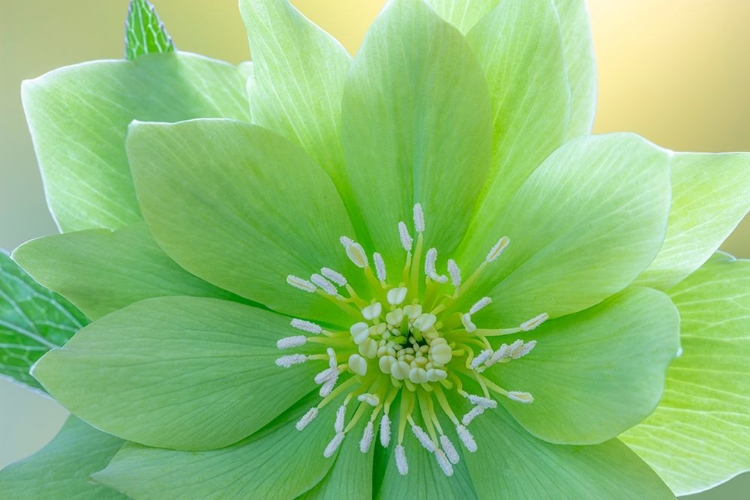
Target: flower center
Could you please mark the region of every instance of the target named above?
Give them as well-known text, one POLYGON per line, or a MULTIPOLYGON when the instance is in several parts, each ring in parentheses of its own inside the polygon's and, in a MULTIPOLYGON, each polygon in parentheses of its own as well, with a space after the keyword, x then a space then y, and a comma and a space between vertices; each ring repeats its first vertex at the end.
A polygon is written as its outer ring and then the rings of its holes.
POLYGON ((278 349, 291 349, 309 343, 318 344, 325 353, 309 355, 295 354, 282 356, 275 363, 284 368, 310 360, 326 360, 329 366, 315 377, 322 400, 302 417, 296 427, 301 431, 317 416, 321 408, 340 396, 346 395, 336 414, 333 437, 323 454, 331 458, 351 430, 365 417, 367 422, 360 440, 360 450, 365 453, 369 451, 377 430, 383 447, 389 446, 391 439, 391 407, 401 395, 397 420, 395 458, 398 471, 403 475, 408 474, 408 464, 403 443, 407 426, 425 449, 434 455, 444 474, 451 476, 459 454, 441 425, 439 414, 443 414, 455 427, 458 438, 469 452, 476 452, 477 445, 468 428, 469 424, 485 411, 497 407, 496 397, 504 397, 520 403, 532 403, 534 398, 526 392, 508 391, 481 374, 490 367, 521 358, 533 349, 537 342, 520 340, 494 348, 489 338, 533 330, 549 317, 545 312, 512 329, 478 329, 473 318, 492 302, 489 297, 481 297, 466 311, 457 311, 457 300, 471 294, 472 286, 489 265, 498 259, 509 243, 508 237, 502 237, 475 271, 464 282, 458 264, 450 258, 446 263, 447 277, 437 271, 438 252, 434 247, 424 251, 425 222, 421 204, 416 204, 413 216, 416 243, 404 221, 398 224, 399 238, 406 255, 404 267, 395 280, 388 280, 384 258, 377 252, 372 255, 374 271, 364 247, 347 237, 342 237, 341 242, 349 259, 365 273, 368 289, 356 291, 343 275, 329 268, 323 268, 308 279, 289 275, 286 282, 303 292, 315 293, 337 305, 353 318, 348 329, 330 331, 315 323, 299 319, 293 319, 290 326, 304 333, 278 340, 278 349), (446 395, 450 390, 469 400, 473 408, 459 420, 446 395), (468 393, 463 387, 477 387, 480 395, 468 393))

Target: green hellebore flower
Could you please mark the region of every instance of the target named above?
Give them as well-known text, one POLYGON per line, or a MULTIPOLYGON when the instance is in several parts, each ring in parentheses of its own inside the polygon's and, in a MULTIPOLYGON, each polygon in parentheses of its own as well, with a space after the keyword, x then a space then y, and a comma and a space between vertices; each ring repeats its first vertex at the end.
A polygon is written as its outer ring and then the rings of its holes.
POLYGON ((665 290, 702 266, 747 210, 741 182, 734 186, 716 181, 727 207, 715 218, 708 198, 685 204, 710 161, 748 181, 747 155, 675 155, 629 133, 590 137, 595 73, 582 1, 506 0, 502 2, 392 1, 373 25, 353 61, 338 44, 283 1, 243 0, 241 6, 255 61, 238 69, 186 54, 155 54, 127 62, 102 62, 61 70, 25 85, 24 99, 53 210, 65 234, 29 242, 13 255, 39 282, 70 299, 95 321, 39 361, 32 372, 53 397, 90 425, 128 441, 93 479, 135 498, 478 498, 597 497, 669 498, 672 494, 655 473, 616 437, 649 416, 662 398, 667 367, 679 352, 679 314, 665 290), (105 123, 90 110, 92 103, 117 103, 105 123), (56 131, 64 117, 71 121, 65 137, 56 131))

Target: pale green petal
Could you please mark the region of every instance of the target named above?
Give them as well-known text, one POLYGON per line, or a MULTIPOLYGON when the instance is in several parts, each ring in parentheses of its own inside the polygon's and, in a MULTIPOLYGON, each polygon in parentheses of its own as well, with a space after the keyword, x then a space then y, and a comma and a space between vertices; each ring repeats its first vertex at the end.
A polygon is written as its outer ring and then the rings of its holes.
POLYGON ((63 499, 88 500, 125 500, 125 496, 109 488, 92 483, 89 478, 91 474, 102 469, 122 446, 124 441, 97 430, 71 415, 59 433, 45 448, 30 457, 9 466, 0 471, 0 498, 18 500, 63 499))
POLYGON ((30 241, 18 248, 12 257, 42 285, 64 296, 78 307, 91 319, 97 319, 107 314, 144 299, 165 296, 188 296, 209 297, 242 301, 239 297, 205 282, 181 268, 160 249, 149 232, 145 223, 141 222, 113 231, 97 229, 52 236, 30 241))
POLYGON ((748 390, 750 383, 750 260, 736 260, 727 254, 717 254, 696 272, 668 292, 677 306, 682 318, 682 355, 668 370, 665 395, 655 413, 644 422, 624 434, 621 438, 651 465, 677 494, 683 495, 705 490, 750 469, 750 397, 748 390))
POLYGON ((505 0, 469 32, 467 38, 485 73, 491 93, 493 116, 493 158, 488 181, 480 191, 480 181, 473 181, 474 196, 479 198, 478 220, 492 219, 533 171, 565 140, 570 112, 570 92, 564 58, 560 25, 556 9, 552 0, 505 0))
MULTIPOLYGON (((535 436, 553 443, 566 444, 597 444, 612 438, 646 418, 656 407, 663 393, 666 369, 679 350, 679 314, 667 295, 655 290, 633 287, 588 310, 548 322, 537 329, 521 336, 526 341, 537 340, 536 347, 526 356, 492 368, 486 372, 488 377, 506 390, 529 392, 535 398, 532 404, 522 404, 503 397, 500 401, 522 426, 535 436)), ((503 340, 510 343, 514 337, 503 340)))
POLYGON ((545 311, 555 318, 585 309, 626 287, 647 267, 657 253, 663 241, 670 201, 669 157, 666 152, 631 134, 578 137, 556 151, 522 186, 503 212, 475 221, 463 245, 463 251, 457 260, 462 269, 472 270, 483 261, 492 246, 504 235, 510 236, 510 244, 500 258, 489 265, 464 301, 466 309, 480 295, 489 295, 494 302, 476 318, 477 325, 514 326, 545 311))
POLYGON ((175 52, 175 45, 167 32, 153 5, 148 0, 131 0, 126 20, 125 37, 125 55, 128 60, 132 60, 140 56, 151 53, 175 52))
POLYGON ((699 153, 676 153, 672 160, 672 186, 673 198, 664 245, 654 261, 638 280, 640 284, 661 289, 666 289, 682 280, 702 265, 732 232, 750 209, 750 153, 709 154, 699 153))
POLYGON ((143 214, 154 237, 167 254, 188 271, 220 287, 284 313, 320 320, 349 323, 338 308, 321 296, 295 289, 286 282, 288 274, 307 279, 325 266, 346 274, 350 281, 363 274, 348 261, 339 240, 341 236, 353 236, 352 226, 339 196, 328 176, 299 147, 260 127, 227 120, 196 120, 177 124, 134 124, 128 137, 127 148, 143 214))
POLYGON ((336 458, 324 459, 323 452, 333 433, 332 425, 339 402, 334 401, 322 409, 318 417, 302 431, 295 430, 296 421, 319 399, 315 393, 312 398, 283 415, 265 429, 244 441, 223 449, 196 453, 150 448, 127 444, 116 456, 106 469, 94 475, 94 479, 140 500, 181 500, 187 498, 206 500, 220 500, 233 498, 285 500, 295 498, 312 488, 323 479, 336 458))
POLYGON ((314 388, 313 376, 324 368, 323 363, 311 361, 292 369, 279 368, 274 362, 282 353, 276 348, 276 341, 293 333, 288 318, 253 307, 215 299, 184 297, 166 297, 142 301, 109 315, 81 330, 63 348, 50 351, 34 367, 32 373, 56 400, 75 414, 96 427, 128 440, 152 446, 192 450, 219 448, 237 442, 263 427, 314 388))
POLYGON ((486 81, 467 43, 457 30, 441 19, 424 3, 411 0, 394 0, 373 23, 354 62, 344 93, 342 138, 348 171, 355 197, 376 250, 402 266, 404 253, 399 242, 397 224, 402 220, 411 224, 413 205, 419 201, 423 206, 427 222, 426 243, 447 253, 460 241, 476 202, 476 186, 483 182, 489 164, 491 144, 491 126, 490 105, 486 81))
POLYGON ((501 0, 425 0, 439 15, 456 27, 464 34, 468 33, 473 26, 499 4, 501 0))
POLYGON ((570 120, 568 128, 568 139, 581 135, 585 135, 591 132, 596 112, 597 96, 597 67, 590 26, 590 20, 586 0, 554 0, 560 19, 565 58, 571 93, 571 105, 570 120))
POLYGON ((132 61, 96 61, 56 70, 35 80, 24 82, 22 92, 24 107, 45 183, 48 204, 60 228, 66 232, 102 227, 113 229, 141 220, 125 151, 125 139, 128 125, 132 120, 173 122, 199 117, 223 117, 244 120, 249 119, 244 78, 235 66, 195 55, 180 53, 143 55, 132 61))
POLYGON ((551 444, 535 438, 518 425, 506 412, 500 409, 487 411, 471 423, 470 429, 478 445, 477 453, 463 453, 479 498, 488 500, 498 498, 521 499, 533 499, 642 500, 673 499, 674 496, 660 478, 634 453, 618 440, 611 440, 595 446, 572 446, 551 444))

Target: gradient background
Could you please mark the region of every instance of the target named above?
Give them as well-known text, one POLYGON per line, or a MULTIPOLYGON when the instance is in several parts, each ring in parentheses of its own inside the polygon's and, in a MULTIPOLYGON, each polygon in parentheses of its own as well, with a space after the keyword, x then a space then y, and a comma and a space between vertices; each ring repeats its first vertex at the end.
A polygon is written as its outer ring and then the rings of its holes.
MULTIPOLYGON (((633 131, 665 147, 685 151, 750 151, 750 28, 750 3, 746 0, 589 0, 599 69, 599 108, 595 132, 633 131)), ((0 13, 0 248, 11 249, 31 238, 56 232, 45 205, 41 183, 20 102, 20 82, 61 66, 94 59, 123 57, 122 32, 128 0, 34 0, 1 0, 0 13)), ((237 63, 249 58, 245 37, 235 0, 153 0, 178 48, 237 63)), ((36 451, 56 433, 67 413, 48 398, 0 380, 0 467, 36 451)), ((366 29, 385 0, 292 0, 305 14, 339 39, 352 52, 356 51, 366 29)), ((750 496, 750 473, 693 499, 744 499, 750 496)), ((750 258, 750 220, 746 220, 722 248, 738 256, 750 258)))

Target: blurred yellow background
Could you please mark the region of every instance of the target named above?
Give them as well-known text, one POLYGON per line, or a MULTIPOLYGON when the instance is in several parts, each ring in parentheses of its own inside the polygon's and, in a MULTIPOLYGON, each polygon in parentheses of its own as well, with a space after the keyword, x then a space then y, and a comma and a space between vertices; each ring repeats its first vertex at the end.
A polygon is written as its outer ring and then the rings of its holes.
MULTIPOLYGON (((633 131, 665 147, 677 150, 704 151, 750 151, 750 29, 750 1, 740 0, 589 0, 599 69, 599 108, 595 132, 633 131)), ((87 60, 123 57, 122 32, 128 0, 52 0, 20 1, 0 1, 0 248, 11 249, 26 240, 56 231, 44 204, 43 193, 21 107, 19 90, 22 79, 36 77, 54 68, 87 60)), ((237 63, 249 58, 236 0, 153 0, 178 48, 237 63)), ((66 413, 52 401, 0 380, 0 467, 38 449, 56 433, 66 413)), ((351 51, 355 52, 369 23, 381 8, 385 0, 292 0, 309 17, 339 39, 351 51)), ((750 474, 706 494, 690 498, 737 499, 750 497, 750 474)), ((750 220, 746 220, 723 248, 740 257, 750 257, 750 220)))

